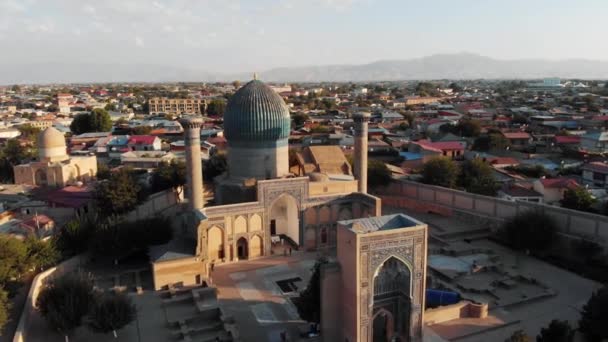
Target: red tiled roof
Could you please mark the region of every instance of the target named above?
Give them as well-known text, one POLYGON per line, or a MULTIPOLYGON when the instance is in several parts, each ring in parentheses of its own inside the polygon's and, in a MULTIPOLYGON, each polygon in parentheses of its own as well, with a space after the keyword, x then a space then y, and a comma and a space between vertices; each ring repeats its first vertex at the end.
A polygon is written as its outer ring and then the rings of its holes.
POLYGON ((511 186, 501 191, 508 195, 514 197, 542 197, 542 194, 539 193, 535 191, 518 185, 511 185, 511 186))
POLYGON ((432 149, 447 150, 464 150, 464 149, 463 145, 459 142, 455 141, 439 142, 431 142, 427 140, 421 140, 417 142, 417 143, 423 147, 427 147, 432 149))
POLYGON ((581 186, 574 180, 569 178, 565 178, 561 178, 545 179, 541 179, 540 181, 542 185, 546 188, 564 188, 571 189, 581 186))
POLYGON ((53 222, 53 220, 47 216, 42 214, 39 214, 21 222, 20 225, 35 229, 39 226, 37 225, 43 226, 49 223, 53 222))
POLYGON ((90 187, 81 186, 83 187, 73 186, 66 186, 65 188, 49 192, 46 196, 47 201, 58 205, 63 207, 74 208, 80 208, 88 203, 93 200, 93 192, 90 187))
POLYGON ((576 144, 580 143, 581 139, 581 137, 579 136, 555 136, 555 142, 558 144, 576 144))
POLYGON ((529 134, 525 132, 503 132, 504 137, 508 139, 527 139, 531 138, 530 134, 529 134))
POLYGON ((601 162, 592 162, 583 166, 583 169, 601 173, 608 173, 608 164, 601 162))
POLYGON ((150 135, 134 135, 129 137, 128 144, 143 145, 152 145, 157 138, 156 136, 150 135))

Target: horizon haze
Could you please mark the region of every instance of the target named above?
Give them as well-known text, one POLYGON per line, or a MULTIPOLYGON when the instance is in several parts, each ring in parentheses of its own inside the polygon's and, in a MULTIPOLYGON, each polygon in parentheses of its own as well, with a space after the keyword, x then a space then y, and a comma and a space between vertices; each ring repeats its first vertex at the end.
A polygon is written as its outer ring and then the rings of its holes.
MULTIPOLYGON (((389 63, 432 59, 437 56, 484 56, 505 65, 512 61, 540 64, 605 64, 608 48, 601 43, 604 19, 608 4, 599 0, 568 1, 556 0, 493 2, 439 0, 423 3, 406 0, 263 0, 252 2, 239 0, 177 1, 111 0, 100 2, 89 0, 61 0, 49 2, 38 0, 0 0, 0 42, 5 48, 0 56, 0 83, 138 81, 178 80, 179 76, 203 81, 251 75, 254 71, 270 75, 270 80, 288 80, 278 70, 295 70, 294 81, 316 80, 327 71, 338 74, 328 77, 327 81, 349 77, 347 72, 335 70, 389 63), (16 77, 12 76, 16 70, 27 71, 16 77)), ((558 76, 518 71, 507 76, 499 69, 481 73, 480 78, 504 77, 508 78, 558 76)), ((599 75, 590 74, 584 65, 580 71, 568 65, 565 76, 605 78, 599 67, 599 75)), ((362 74, 366 80, 382 79, 383 71, 362 74)), ((428 78, 423 72, 406 71, 402 76, 428 78)), ((477 75, 465 72, 453 74, 457 78, 477 75)))

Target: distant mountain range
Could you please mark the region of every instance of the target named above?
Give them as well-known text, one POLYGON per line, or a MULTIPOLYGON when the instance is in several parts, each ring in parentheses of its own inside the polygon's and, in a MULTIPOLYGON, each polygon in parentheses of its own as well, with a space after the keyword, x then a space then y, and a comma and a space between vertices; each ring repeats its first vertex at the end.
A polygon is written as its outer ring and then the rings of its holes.
MULTIPOLYGON (((531 59, 509 60, 500 60, 468 53, 459 54, 441 54, 406 60, 383 60, 363 65, 337 65, 277 68, 260 72, 260 79, 271 82, 361 81, 425 80, 434 79, 525 79, 550 77, 594 79, 608 79, 608 61, 601 61, 580 59, 556 60, 531 59)), ((204 82, 246 80, 251 79, 253 73, 218 73, 195 69, 169 66, 138 64, 133 65, 119 64, 84 64, 41 63, 37 64, 0 64, 0 84, 33 83, 142 82, 204 82)))

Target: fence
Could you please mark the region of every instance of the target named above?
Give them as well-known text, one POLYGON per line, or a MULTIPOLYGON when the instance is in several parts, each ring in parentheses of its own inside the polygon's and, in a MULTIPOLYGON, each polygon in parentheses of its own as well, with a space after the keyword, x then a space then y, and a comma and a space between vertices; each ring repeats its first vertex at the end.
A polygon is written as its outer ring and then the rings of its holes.
POLYGON ((560 233, 592 240, 608 248, 608 217, 544 204, 519 201, 511 201, 435 186, 409 181, 395 181, 385 188, 378 191, 378 195, 386 205, 411 209, 417 211, 437 213, 446 216, 460 215, 475 216, 499 224, 511 217, 520 213, 531 210, 542 212, 552 217, 557 224, 560 233))

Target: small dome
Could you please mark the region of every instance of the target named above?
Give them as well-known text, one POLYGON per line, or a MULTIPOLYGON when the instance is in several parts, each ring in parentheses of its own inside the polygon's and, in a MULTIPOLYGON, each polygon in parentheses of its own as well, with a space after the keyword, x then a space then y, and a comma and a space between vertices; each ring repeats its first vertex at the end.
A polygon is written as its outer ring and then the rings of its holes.
POLYGON ((291 120, 289 110, 281 96, 264 83, 258 80, 252 80, 242 87, 232 96, 228 102, 224 118, 224 134, 229 143, 234 142, 270 142, 289 138, 291 120))
POLYGON ((48 127, 39 134, 38 139, 38 147, 41 149, 61 147, 66 147, 66 143, 64 135, 56 129, 52 127, 48 127))

